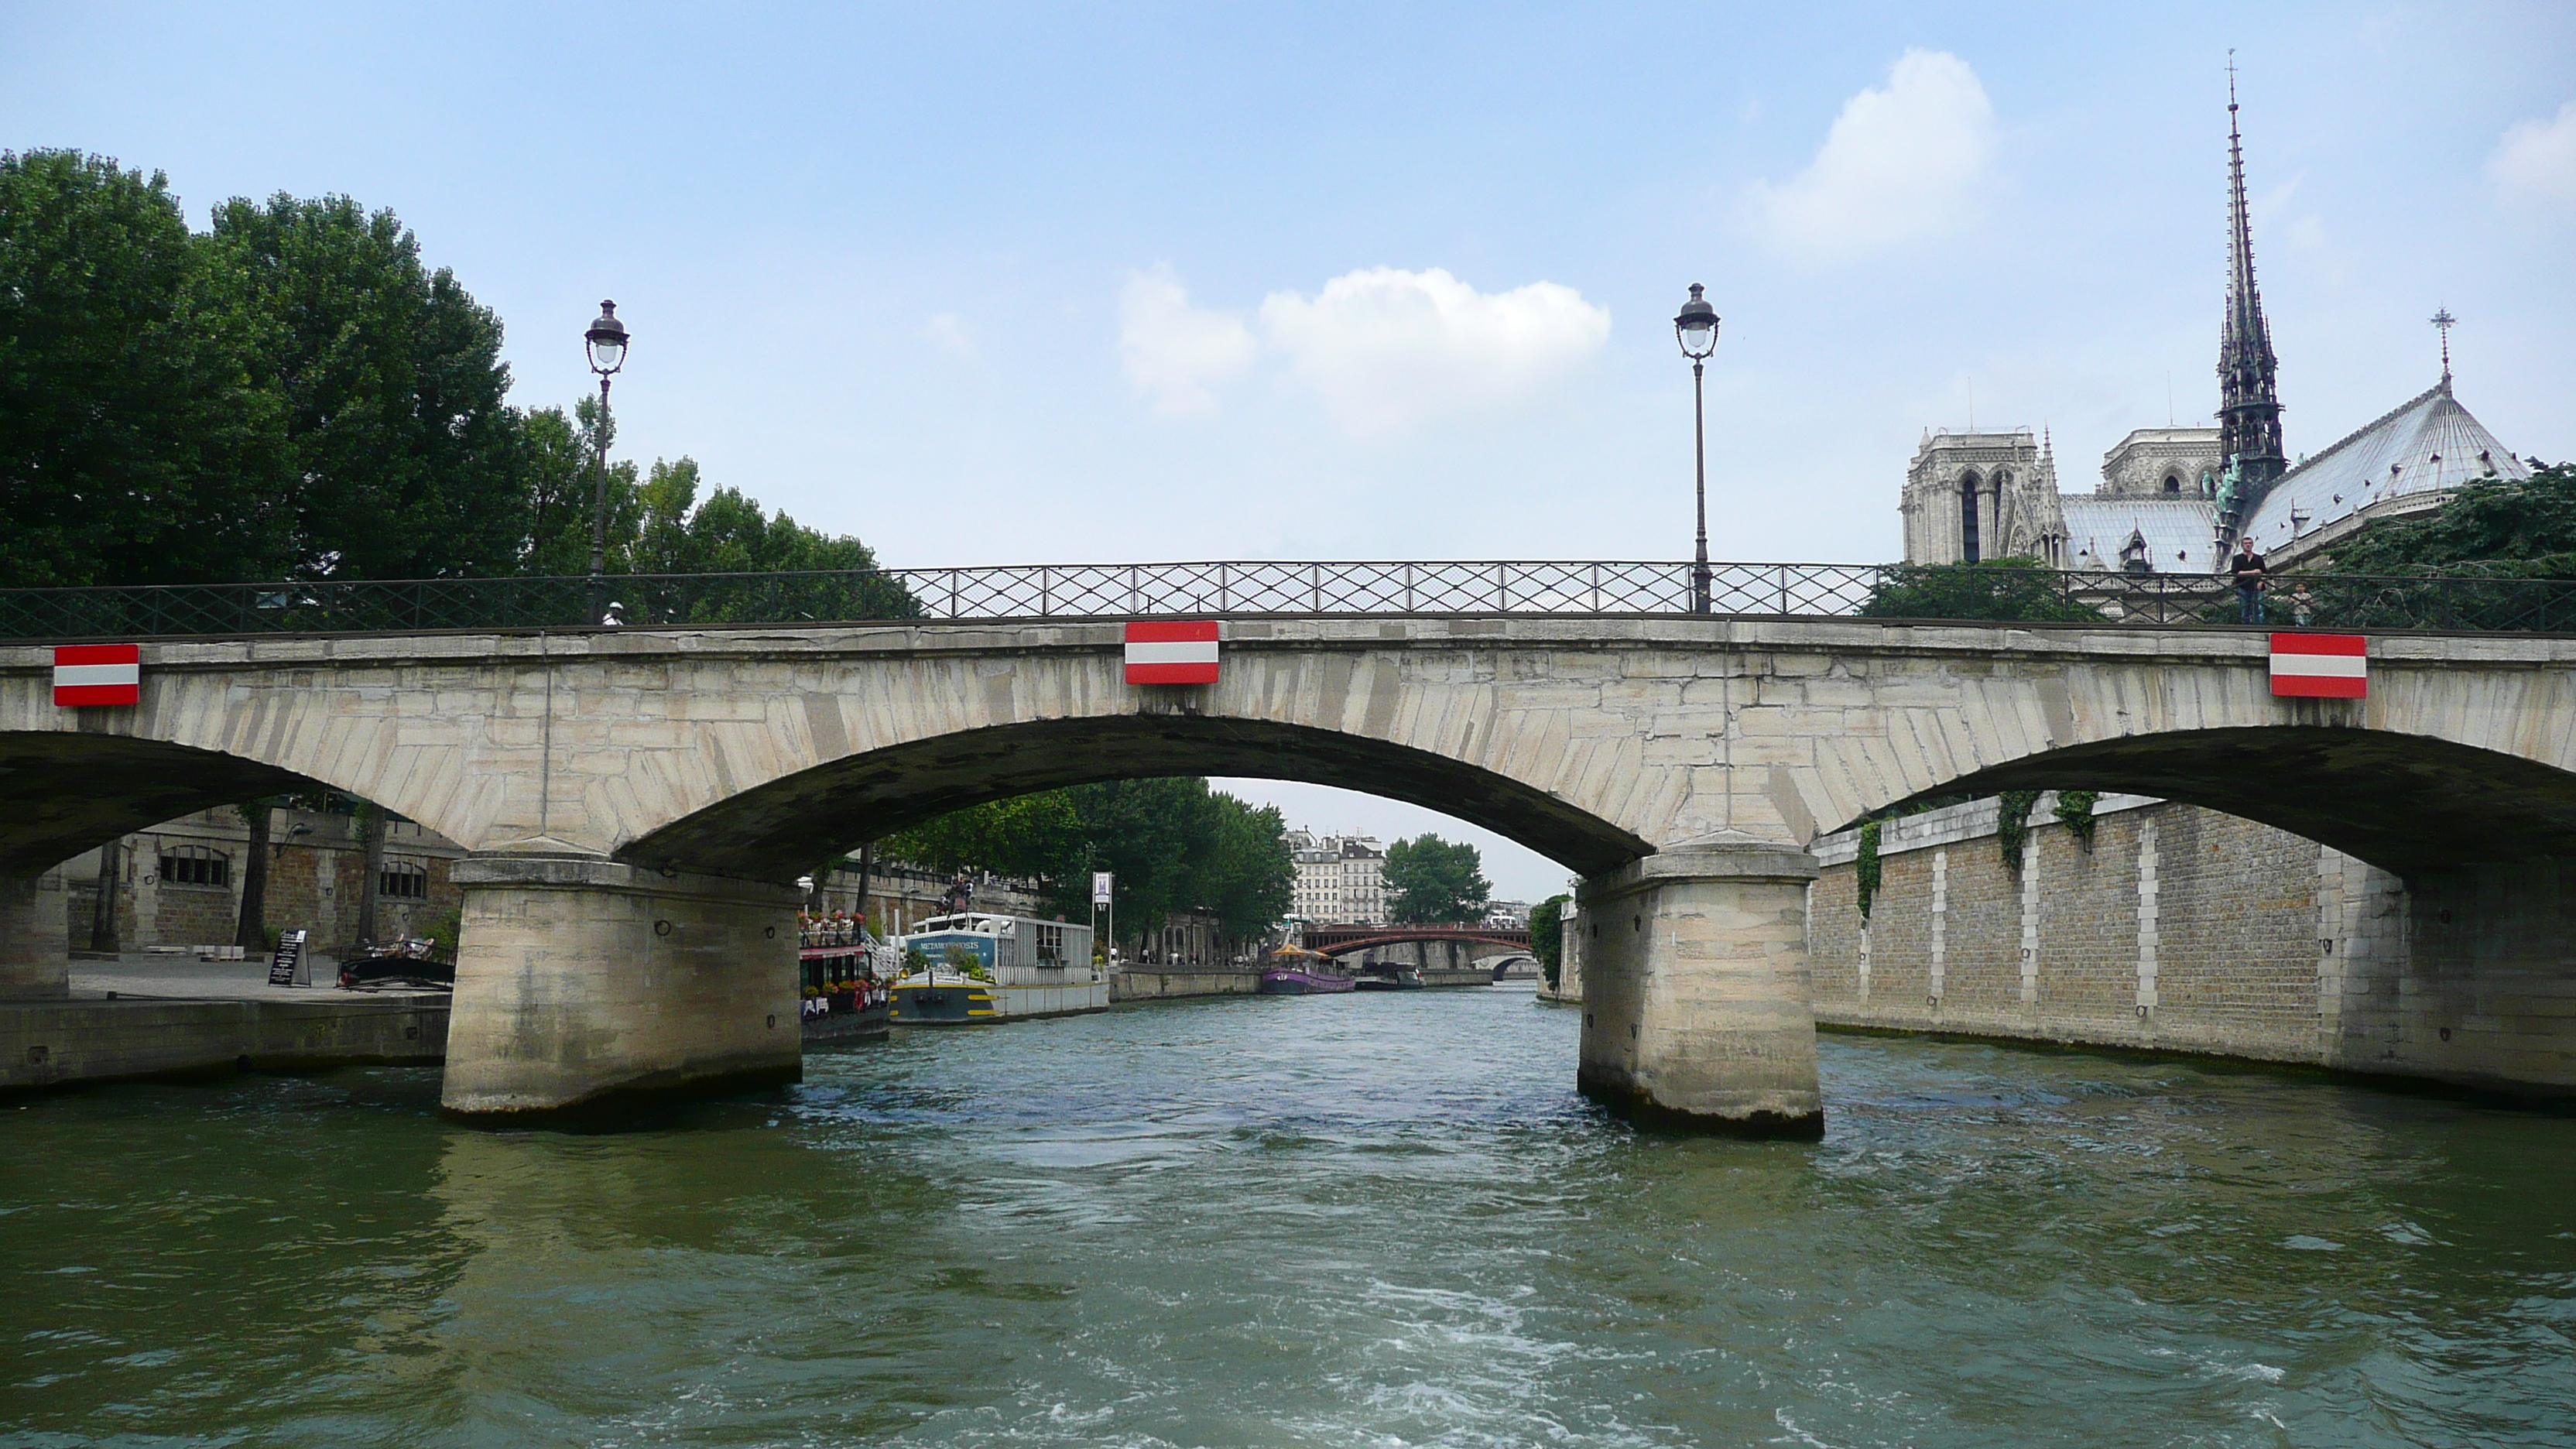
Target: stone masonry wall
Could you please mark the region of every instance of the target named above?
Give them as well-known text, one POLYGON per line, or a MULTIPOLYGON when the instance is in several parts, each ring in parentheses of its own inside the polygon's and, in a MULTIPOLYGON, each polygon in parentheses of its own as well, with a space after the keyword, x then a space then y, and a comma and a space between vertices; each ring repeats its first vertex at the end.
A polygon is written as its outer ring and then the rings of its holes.
POLYGON ((1856 833, 1829 836, 1816 847, 1826 869, 1812 888, 1809 941, 1818 1019, 1823 1023, 2195 1051, 2279 1061, 2320 1062, 2331 1056, 2338 1002, 2320 1000, 2320 943, 2346 933, 2339 889, 2348 864, 2340 854, 2273 828, 2205 809, 2130 796, 2109 796, 2097 804, 2090 848, 2054 817, 2054 795, 2034 805, 2019 870, 2002 859, 1992 799, 1884 823, 1880 885, 1865 929, 1856 902, 1856 833))

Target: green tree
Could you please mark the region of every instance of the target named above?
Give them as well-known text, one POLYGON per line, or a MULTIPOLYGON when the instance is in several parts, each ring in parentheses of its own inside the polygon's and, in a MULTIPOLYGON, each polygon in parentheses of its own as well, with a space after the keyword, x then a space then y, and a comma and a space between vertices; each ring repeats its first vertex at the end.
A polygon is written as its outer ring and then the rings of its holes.
POLYGON ((237 197, 215 210, 212 233, 201 241, 218 277, 236 289, 241 308, 272 320, 258 380, 283 401, 296 481, 289 495, 301 571, 345 579, 506 574, 519 563, 531 525, 517 414, 504 404, 510 376, 499 359, 502 325, 445 270, 424 267, 416 239, 388 209, 369 213, 345 195, 302 200, 280 193, 264 204, 237 197))
POLYGON ((1860 614, 1869 617, 1972 620, 2101 621, 2100 613, 2065 596, 2063 576, 2034 558, 2001 558, 1971 564, 1886 566, 1860 614))
MULTIPOLYGON (((522 484, 527 496, 527 537, 518 571, 535 576, 569 577, 587 574, 597 495, 597 451, 602 444, 602 416, 596 397, 584 396, 569 410, 551 406, 521 413, 517 426, 522 484)), ((607 466, 607 539, 611 571, 632 572, 618 566, 643 528, 643 508, 638 471, 634 462, 613 460, 607 466)), ((606 442, 613 447, 615 432, 613 414, 605 421, 606 442)))
POLYGON ((1116 876, 1121 930, 1152 930, 1177 910, 1208 909, 1221 914, 1228 935, 1252 936, 1265 930, 1284 913, 1292 896, 1293 868, 1278 812, 1208 788, 1204 778, 1172 778, 1082 785, 971 807, 877 839, 877 854, 945 871, 979 869, 1040 880, 1051 910, 1077 920, 1088 914, 1090 873, 1105 870, 1116 876))
POLYGON ((1560 893, 1534 905, 1528 918, 1532 949, 1550 990, 1559 990, 1562 963, 1563 907, 1571 901, 1571 895, 1560 893))
POLYGON ((2377 523, 2334 549, 2329 567, 2333 573, 2366 575, 2479 574, 2499 577, 2576 579, 2576 465, 2563 463, 2538 469, 2527 480, 2474 483, 2455 490, 2440 508, 2419 517, 2377 523))
POLYGON ((0 520, 0 584, 20 586, 216 581, 271 574, 289 557, 289 520, 275 503, 292 481, 283 408, 254 375, 275 330, 242 302, 237 278, 192 237, 164 176, 121 170, 115 161, 72 151, 0 152, 0 520))
POLYGON ((1481 856, 1472 844, 1448 842, 1428 832, 1411 840, 1398 840, 1388 847, 1383 875, 1393 919, 1403 923, 1467 922, 1478 919, 1491 888, 1481 873, 1481 856))
POLYGON ((629 588, 643 612, 631 617, 658 622, 718 622, 737 619, 843 620, 912 617, 920 610, 899 582, 877 572, 874 553, 854 537, 829 535, 797 523, 783 511, 771 513, 735 488, 718 487, 700 502, 701 475, 698 463, 686 456, 674 461, 656 460, 634 497, 632 522, 622 516, 612 479, 612 572, 652 575, 758 575, 629 588))

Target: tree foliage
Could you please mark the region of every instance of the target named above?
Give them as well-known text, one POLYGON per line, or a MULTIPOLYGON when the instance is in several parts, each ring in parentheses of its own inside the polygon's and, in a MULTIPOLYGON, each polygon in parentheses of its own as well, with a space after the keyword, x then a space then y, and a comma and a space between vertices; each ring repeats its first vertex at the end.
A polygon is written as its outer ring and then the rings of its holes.
POLYGON ((213 274, 238 290, 241 309, 269 321, 253 381, 283 402, 295 476, 289 497, 299 574, 348 578, 411 578, 504 573, 516 567, 526 537, 527 509, 516 417, 507 406, 508 370, 499 360, 502 325, 445 270, 425 267, 415 238, 390 210, 366 211, 345 195, 302 200, 281 193, 260 204, 238 197, 215 209, 212 232, 198 241, 213 274))
POLYGON ((1388 847, 1383 874, 1392 918, 1401 923, 1471 922, 1480 918, 1491 888, 1481 872, 1480 854, 1472 844, 1448 842, 1428 832, 1411 840, 1397 840, 1388 847))
MULTIPOLYGON (((215 209, 210 231, 193 234, 166 182, 75 151, 0 154, 0 586, 587 574, 601 446, 615 437, 595 398, 523 412, 509 405, 501 323, 444 268, 432 268, 393 211, 366 209, 350 197, 233 199, 215 209)), ((705 479, 687 457, 642 470, 623 460, 607 467, 607 569, 613 573, 841 571, 844 578, 693 588, 633 604, 637 621, 902 617, 917 611, 857 539, 824 534, 705 479)))
POLYGON ((1972 620, 2100 621, 2100 613, 2065 596, 2061 575, 2035 558, 2001 558, 1970 564, 1886 566, 1859 614, 1869 617, 1972 620))
POLYGON ((1534 905, 1528 918, 1532 949, 1550 991, 1561 989, 1563 909, 1571 900, 1571 895, 1560 893, 1534 905))
POLYGON ((0 517, 0 583, 43 586, 143 581, 200 582, 252 577, 283 564, 291 535, 277 502, 292 486, 284 405, 259 374, 280 330, 274 320, 244 309, 238 278, 198 247, 163 176, 122 170, 111 160, 63 151, 0 153, 0 517))
POLYGON ((2455 490, 2439 508, 2420 517, 2379 522, 2333 550, 2329 568, 2333 573, 2367 575, 2433 574, 2562 579, 2576 578, 2576 465, 2563 463, 2538 469, 2527 480, 2474 483, 2455 490))
POLYGON ((1208 909, 1221 915, 1227 935, 1246 938, 1264 932, 1284 914, 1292 898, 1293 868, 1279 812, 1210 789, 1203 778, 1172 778, 1082 785, 973 807, 876 840, 879 857, 904 860, 944 872, 977 869, 1040 880, 1051 910, 1077 920, 1088 914, 1091 873, 1114 872, 1121 931, 1153 930, 1177 910, 1208 909))

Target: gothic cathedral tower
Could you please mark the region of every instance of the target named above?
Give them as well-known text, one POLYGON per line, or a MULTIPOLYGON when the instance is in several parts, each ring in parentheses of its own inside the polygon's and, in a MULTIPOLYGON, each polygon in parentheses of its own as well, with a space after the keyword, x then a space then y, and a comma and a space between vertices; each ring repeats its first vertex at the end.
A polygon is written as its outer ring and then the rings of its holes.
POLYGON ((2277 391, 2277 363, 2255 281, 2233 69, 2230 62, 2230 103, 2229 274, 2219 360, 2221 441, 2220 457, 2236 478, 2233 490, 2222 490, 2216 524, 2222 546, 2232 546, 2234 531, 2258 506, 2285 466, 2277 391))

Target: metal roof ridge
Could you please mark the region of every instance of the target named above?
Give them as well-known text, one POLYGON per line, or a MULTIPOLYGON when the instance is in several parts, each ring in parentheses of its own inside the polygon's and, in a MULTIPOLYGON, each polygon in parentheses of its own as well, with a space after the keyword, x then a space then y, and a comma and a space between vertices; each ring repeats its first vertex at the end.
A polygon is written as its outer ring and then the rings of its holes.
MULTIPOLYGON (((2274 489, 2321 463, 2366 436, 2378 430, 2437 395, 2449 395, 2447 383, 2437 383, 2366 424, 2354 430, 2319 452, 2306 458, 2275 480, 2274 489)), ((2465 413, 2466 409, 2453 398, 2453 405, 2465 413)))

